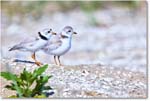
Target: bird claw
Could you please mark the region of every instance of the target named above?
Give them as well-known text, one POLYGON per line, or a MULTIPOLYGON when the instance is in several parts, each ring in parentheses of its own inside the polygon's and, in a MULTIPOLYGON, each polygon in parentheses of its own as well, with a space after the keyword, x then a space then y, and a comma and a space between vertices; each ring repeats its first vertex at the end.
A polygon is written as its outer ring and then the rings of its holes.
POLYGON ((63 66, 60 64, 58 64, 58 66, 63 66))

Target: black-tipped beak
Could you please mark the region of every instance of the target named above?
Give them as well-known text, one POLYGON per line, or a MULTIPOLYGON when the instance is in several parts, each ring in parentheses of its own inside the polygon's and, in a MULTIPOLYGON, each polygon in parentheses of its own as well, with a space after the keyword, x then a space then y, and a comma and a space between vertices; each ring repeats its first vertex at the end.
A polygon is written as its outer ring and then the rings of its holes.
POLYGON ((73 32, 73 34, 78 34, 75 32, 73 32))
POLYGON ((53 35, 56 35, 58 33, 52 32, 53 35))

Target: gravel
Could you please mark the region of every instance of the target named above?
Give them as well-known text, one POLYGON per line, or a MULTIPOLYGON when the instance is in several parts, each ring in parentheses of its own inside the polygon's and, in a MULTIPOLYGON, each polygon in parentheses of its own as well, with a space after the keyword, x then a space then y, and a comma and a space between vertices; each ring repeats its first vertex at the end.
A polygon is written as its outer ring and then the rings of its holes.
MULTIPOLYGON (((127 70, 122 68, 122 69, 114 67, 115 68, 109 68, 109 66, 105 65, 98 64, 84 65, 65 65, 60 67, 53 64, 49 64, 49 66, 46 72, 44 73, 47 75, 52 75, 53 77, 49 80, 48 85, 50 85, 53 89, 54 94, 49 97, 50 98, 146 98, 147 96, 147 81, 146 76, 144 73, 140 72, 135 72, 127 70)), ((21 72, 22 71, 25 66, 27 70, 32 71, 37 68, 39 68, 32 64, 18 63, 14 63, 10 61, 12 60, 4 60, 3 58, 2 64, 2 68, 1 66, 2 71, 10 71, 17 74, 21 72)), ((4 88, 5 85, 9 83, 3 79, 0 80, 2 81, 1 90, 2 90, 1 95, 2 97, 6 97, 12 94, 15 94, 15 92, 10 91, 4 88)))

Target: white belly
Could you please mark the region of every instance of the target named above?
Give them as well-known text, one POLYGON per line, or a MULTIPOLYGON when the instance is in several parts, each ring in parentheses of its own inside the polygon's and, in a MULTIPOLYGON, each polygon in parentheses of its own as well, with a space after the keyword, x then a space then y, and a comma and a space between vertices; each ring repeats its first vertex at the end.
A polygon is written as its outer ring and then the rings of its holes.
POLYGON ((65 40, 67 41, 63 41, 63 44, 58 48, 49 52, 51 53, 49 54, 54 55, 61 56, 62 55, 69 51, 71 47, 71 41, 65 40))

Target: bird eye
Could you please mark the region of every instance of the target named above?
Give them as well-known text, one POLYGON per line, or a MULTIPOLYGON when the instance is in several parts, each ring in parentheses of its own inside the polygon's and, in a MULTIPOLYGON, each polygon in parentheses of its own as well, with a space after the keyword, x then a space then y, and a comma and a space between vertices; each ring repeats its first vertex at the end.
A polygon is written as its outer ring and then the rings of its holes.
POLYGON ((71 30, 67 31, 70 32, 71 32, 71 30))
POLYGON ((50 31, 47 32, 50 33, 50 31))

